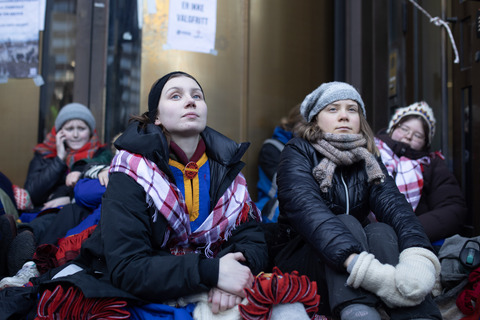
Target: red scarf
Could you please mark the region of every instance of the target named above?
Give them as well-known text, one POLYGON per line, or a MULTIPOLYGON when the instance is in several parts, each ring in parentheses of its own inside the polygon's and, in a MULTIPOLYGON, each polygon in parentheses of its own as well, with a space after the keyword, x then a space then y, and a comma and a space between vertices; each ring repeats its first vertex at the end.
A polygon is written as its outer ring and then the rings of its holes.
MULTIPOLYGON (((83 147, 78 150, 67 149, 67 155, 65 161, 68 167, 71 168, 76 161, 87 158, 90 159, 101 148, 105 146, 104 144, 101 144, 97 135, 96 131, 95 129, 90 139, 83 147)), ((34 151, 40 153, 45 158, 53 158, 57 156, 56 141, 56 130, 54 126, 49 134, 48 133, 43 143, 38 144, 34 149, 34 151)))
POLYGON ((474 320, 479 319, 480 315, 480 268, 474 269, 476 270, 471 271, 468 278, 468 282, 463 289, 458 295, 456 299, 456 304, 462 313, 467 316, 461 318, 461 320, 474 320))

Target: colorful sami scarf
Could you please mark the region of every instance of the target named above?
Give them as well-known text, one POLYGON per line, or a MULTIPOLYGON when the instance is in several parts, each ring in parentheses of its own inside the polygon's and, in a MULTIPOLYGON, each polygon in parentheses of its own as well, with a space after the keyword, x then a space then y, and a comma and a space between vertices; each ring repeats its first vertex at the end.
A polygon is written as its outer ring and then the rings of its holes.
MULTIPOLYGON (((104 145, 99 142, 99 139, 95 130, 90 139, 83 147, 78 150, 67 149, 67 155, 65 162, 70 169, 76 161, 83 159, 88 159, 92 158, 97 151, 104 146, 104 145)), ((34 151, 40 153, 45 158, 53 158, 57 156, 56 143, 56 130, 54 126, 49 134, 48 133, 43 143, 38 144, 34 149, 34 151)))
POLYGON ((429 156, 425 156, 415 160, 405 157, 406 156, 399 157, 390 149, 388 145, 378 138, 375 138, 375 142, 380 152, 382 160, 389 174, 393 177, 400 192, 404 194, 407 200, 411 205, 414 211, 415 211, 420 200, 424 183, 423 176, 423 165, 429 165, 431 160, 429 156))
MULTIPOLYGON (((235 227, 246 220, 250 211, 251 200, 247 188, 244 176, 240 173, 219 200, 212 211, 203 223, 195 232, 191 231, 189 215, 184 196, 175 184, 171 183, 165 173, 159 170, 156 164, 140 155, 121 150, 117 154, 112 161, 110 172, 121 172, 127 174, 143 187, 147 195, 147 204, 155 206, 155 212, 152 218, 155 223, 159 214, 165 218, 169 226, 162 247, 169 247, 172 254, 180 255, 189 252, 199 253, 204 250, 207 257, 215 257, 222 242, 228 239, 235 227)), ((255 212, 256 218, 260 220, 259 212, 255 212)))

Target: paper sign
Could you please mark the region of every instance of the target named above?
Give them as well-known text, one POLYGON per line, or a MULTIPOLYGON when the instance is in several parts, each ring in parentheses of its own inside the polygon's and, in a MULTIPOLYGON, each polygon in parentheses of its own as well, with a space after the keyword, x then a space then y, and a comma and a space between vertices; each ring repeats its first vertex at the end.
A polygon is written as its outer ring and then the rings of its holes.
POLYGON ((14 0, 0 0, 0 74, 6 75, 11 78, 31 78, 37 76, 38 64, 38 49, 39 31, 43 21, 40 17, 43 13, 44 7, 41 0, 26 0, 22 1, 14 0))
POLYGON ((167 42, 164 48, 215 54, 216 18, 216 14, 217 0, 170 0, 167 40, 167 42))
POLYGON ((40 3, 39 0, 34 0, 28 1, 0 1, 0 41, 19 41, 38 40, 40 3))

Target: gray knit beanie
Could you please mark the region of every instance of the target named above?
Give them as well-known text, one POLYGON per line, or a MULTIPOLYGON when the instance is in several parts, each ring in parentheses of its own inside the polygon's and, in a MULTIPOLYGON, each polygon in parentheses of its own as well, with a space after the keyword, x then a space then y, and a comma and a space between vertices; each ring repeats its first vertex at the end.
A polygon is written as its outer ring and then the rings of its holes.
POLYGON ((79 103, 71 103, 66 105, 61 109, 56 118, 55 122, 55 126, 57 133, 67 121, 77 119, 83 120, 89 127, 92 134, 94 133, 96 123, 93 115, 89 109, 85 106, 79 103))
POLYGON ((300 111, 303 117, 309 122, 322 110, 328 105, 336 101, 349 99, 357 102, 361 108, 364 116, 366 119, 366 113, 364 103, 358 91, 352 85, 342 82, 330 82, 328 83, 324 83, 312 92, 306 96, 301 105, 300 111))

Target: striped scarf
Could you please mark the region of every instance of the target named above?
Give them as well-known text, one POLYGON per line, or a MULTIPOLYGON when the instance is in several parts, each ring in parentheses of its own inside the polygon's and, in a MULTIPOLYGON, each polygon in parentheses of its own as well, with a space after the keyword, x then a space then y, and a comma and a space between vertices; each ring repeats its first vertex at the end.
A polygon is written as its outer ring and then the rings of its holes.
MULTIPOLYGON (((89 141, 81 148, 77 150, 67 149, 67 154, 65 162, 69 168, 72 168, 73 164, 77 161, 84 159, 88 159, 92 158, 97 151, 105 146, 99 142, 98 136, 95 129, 89 141)), ((33 151, 40 153, 44 158, 53 158, 57 156, 56 141, 56 130, 54 126, 49 134, 48 133, 44 141, 36 146, 33 151)))
POLYGON ((393 177, 398 188, 402 194, 404 194, 407 200, 411 205, 414 211, 415 211, 420 200, 424 183, 423 176, 423 165, 429 165, 431 160, 429 156, 425 156, 415 160, 403 156, 399 157, 392 151, 388 145, 378 138, 375 138, 375 142, 380 152, 382 160, 385 165, 388 172, 393 177))
POLYGON ((322 138, 311 145, 325 157, 320 162, 313 170, 314 177, 319 182, 321 191, 326 193, 331 186, 334 172, 338 165, 347 166, 360 161, 364 160, 369 183, 379 183, 384 181, 384 175, 374 155, 365 148, 366 140, 361 134, 340 134, 324 133, 322 138))
MULTIPOLYGON (((140 155, 121 150, 112 161, 110 172, 120 172, 129 175, 144 189, 147 195, 146 200, 149 205, 155 207, 155 212, 152 218, 153 222, 157 221, 159 213, 165 218, 169 227, 162 244, 162 248, 169 247, 172 254, 180 255, 189 252, 199 253, 203 251, 207 257, 214 257, 218 252, 222 243, 227 240, 233 230, 242 222, 246 221, 251 210, 251 201, 244 176, 240 173, 219 200, 212 211, 199 228, 192 234, 188 212, 184 196, 175 184, 170 182, 166 174, 158 169, 155 163, 140 155)), ((253 210, 256 218, 260 219, 258 210, 253 210)), ((252 209, 256 207, 252 204, 252 209)))

